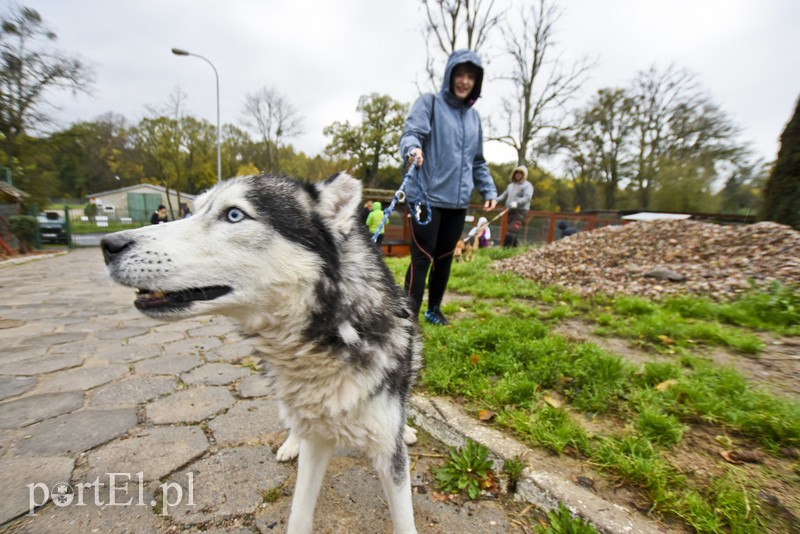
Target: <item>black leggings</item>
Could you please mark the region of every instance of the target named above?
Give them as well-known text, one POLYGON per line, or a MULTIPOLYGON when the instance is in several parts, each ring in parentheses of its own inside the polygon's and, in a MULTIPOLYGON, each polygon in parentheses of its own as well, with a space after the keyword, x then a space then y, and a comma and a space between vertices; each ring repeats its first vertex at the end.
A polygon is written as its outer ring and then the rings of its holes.
MULTIPOLYGON (((404 286, 412 304, 412 310, 414 318, 418 317, 424 295, 426 278, 430 267, 432 266, 428 283, 428 300, 429 308, 440 306, 449 280, 454 249, 463 232, 467 209, 449 209, 432 207, 431 220, 427 225, 420 225, 412 216, 412 225, 411 262, 407 271, 404 286)), ((426 216, 424 208, 420 219, 425 220, 426 216)))

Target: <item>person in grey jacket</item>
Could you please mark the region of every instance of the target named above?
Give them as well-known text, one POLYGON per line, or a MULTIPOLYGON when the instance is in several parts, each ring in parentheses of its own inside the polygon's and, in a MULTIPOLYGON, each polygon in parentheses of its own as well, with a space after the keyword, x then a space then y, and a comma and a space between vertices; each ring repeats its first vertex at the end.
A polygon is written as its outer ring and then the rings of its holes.
MULTIPOLYGON (((427 321, 439 325, 449 325, 440 308, 449 278, 454 249, 463 232, 467 208, 474 187, 484 198, 484 209, 489 212, 496 207, 497 191, 483 155, 483 142, 480 118, 473 106, 481 94, 483 70, 480 60, 473 51, 459 50, 452 53, 447 62, 442 88, 438 93, 421 95, 413 105, 406 122, 400 141, 400 156, 419 168, 421 192, 414 181, 407 183, 406 194, 412 200, 420 200, 421 194, 426 195, 431 207, 430 222, 422 226, 412 217, 411 263, 406 273, 405 288, 412 302, 414 317, 418 317, 422 302, 429 270, 427 321)), ((425 220, 429 217, 424 208, 420 219, 425 220)))
POLYGON ((505 201, 508 209, 508 220, 507 229, 503 245, 505 247, 514 247, 518 245, 518 234, 520 227, 524 224, 528 211, 529 211, 534 189, 531 183, 527 181, 528 169, 523 164, 513 169, 508 187, 498 198, 498 202, 505 201))

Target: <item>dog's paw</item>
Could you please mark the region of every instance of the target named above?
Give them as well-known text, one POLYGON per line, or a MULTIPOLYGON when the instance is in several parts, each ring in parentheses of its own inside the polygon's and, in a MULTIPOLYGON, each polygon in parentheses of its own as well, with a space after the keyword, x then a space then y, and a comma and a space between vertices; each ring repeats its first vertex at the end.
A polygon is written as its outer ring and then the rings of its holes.
POLYGON ((298 457, 300 445, 300 439, 290 432, 285 442, 281 446, 276 453, 276 460, 279 462, 288 462, 298 457))
POLYGON ((412 445, 416 444, 418 440, 417 435, 417 430, 407 425, 406 424, 403 434, 403 439, 406 445, 412 445))

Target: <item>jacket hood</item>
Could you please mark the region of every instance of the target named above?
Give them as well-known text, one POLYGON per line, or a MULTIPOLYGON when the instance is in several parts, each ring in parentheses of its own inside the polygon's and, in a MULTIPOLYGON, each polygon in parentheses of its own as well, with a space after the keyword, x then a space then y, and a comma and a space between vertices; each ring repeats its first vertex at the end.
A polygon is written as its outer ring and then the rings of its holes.
POLYGON ((380 211, 382 208, 382 206, 380 202, 379 201, 375 201, 372 205, 372 210, 375 211, 380 211))
POLYGON ((528 174, 528 170, 526 166, 522 165, 514 168, 511 172, 509 176, 509 182, 512 182, 514 174, 518 171, 522 172, 523 176, 523 181, 527 180, 528 174))
POLYGON ((457 103, 461 102, 452 91, 452 76, 456 66, 466 63, 470 63, 476 67, 478 72, 474 88, 467 99, 466 104, 469 107, 473 105, 480 96, 484 74, 483 68, 480 60, 475 52, 465 49, 461 49, 453 52, 448 59, 446 66, 443 82, 441 90, 448 102, 457 103))

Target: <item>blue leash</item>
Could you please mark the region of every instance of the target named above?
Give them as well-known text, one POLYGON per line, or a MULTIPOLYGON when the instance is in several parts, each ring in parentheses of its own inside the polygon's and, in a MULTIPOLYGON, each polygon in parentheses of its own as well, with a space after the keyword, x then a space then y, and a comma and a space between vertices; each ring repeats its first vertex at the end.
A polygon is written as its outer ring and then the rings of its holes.
POLYGON ((394 209, 397 203, 405 200, 406 196, 404 190, 408 182, 412 179, 416 180, 419 193, 423 200, 416 201, 409 198, 409 205, 416 220, 422 226, 426 225, 431 221, 432 217, 430 202, 422 187, 419 168, 412 164, 410 170, 405 176, 400 188, 396 192, 390 204, 384 211, 384 217, 379 227, 371 239, 371 243, 375 243, 394 209), (423 222, 420 218, 421 214, 421 208, 424 202, 428 216, 423 222))

